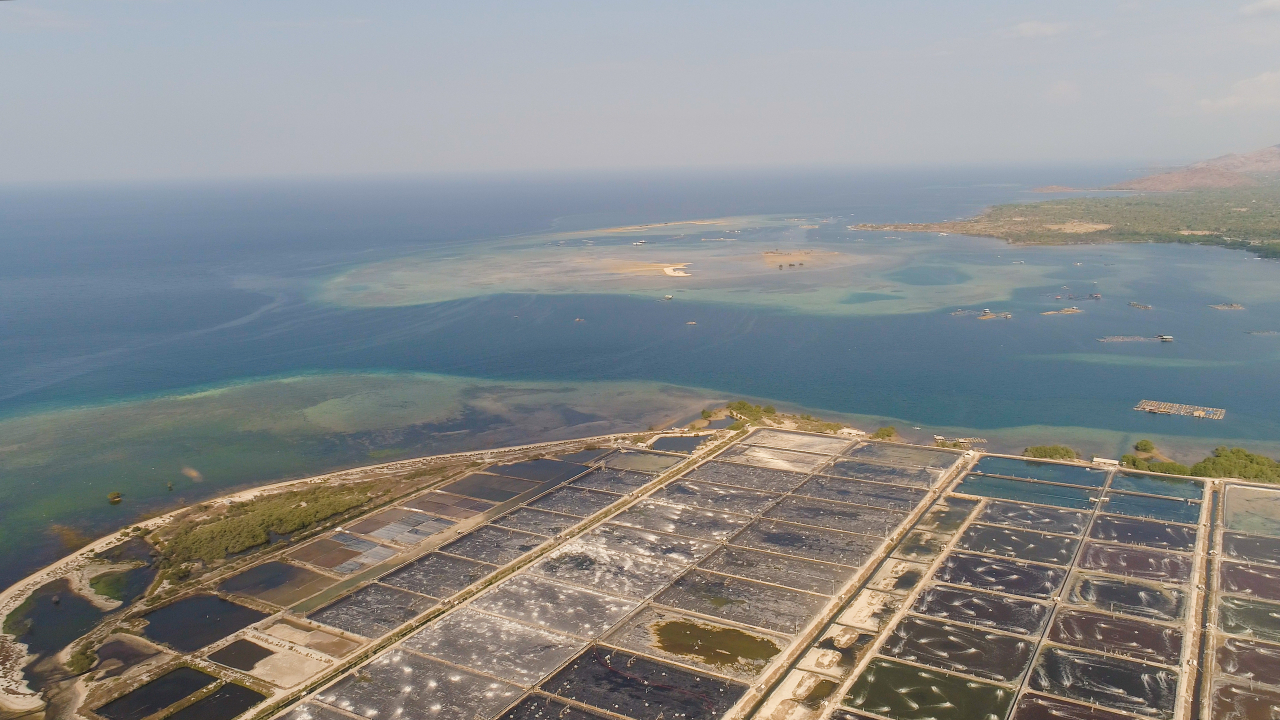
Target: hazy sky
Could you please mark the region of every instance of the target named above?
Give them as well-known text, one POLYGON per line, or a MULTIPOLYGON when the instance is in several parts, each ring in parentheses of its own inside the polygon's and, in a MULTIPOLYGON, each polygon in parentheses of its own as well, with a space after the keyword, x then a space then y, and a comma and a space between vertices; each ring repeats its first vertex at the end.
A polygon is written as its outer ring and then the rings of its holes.
POLYGON ((1195 159, 1280 143, 1280 0, 999 2, 994 0, 786 2, 457 1, 203 0, 9 0, 0 8, 0 182, 706 166, 883 165, 988 162, 1153 162, 1195 159))

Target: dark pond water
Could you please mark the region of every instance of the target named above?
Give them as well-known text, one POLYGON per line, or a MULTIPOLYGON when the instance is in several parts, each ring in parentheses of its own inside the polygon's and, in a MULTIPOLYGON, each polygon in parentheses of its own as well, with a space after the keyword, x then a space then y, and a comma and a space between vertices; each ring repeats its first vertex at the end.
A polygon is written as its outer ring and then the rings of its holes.
POLYGON ((219 688, 213 693, 187 706, 170 716, 167 720, 231 720, 265 699, 265 695, 233 683, 228 683, 219 688))
POLYGON ((28 645, 30 652, 43 657, 56 653, 88 631, 103 617, 104 613, 86 599, 71 591, 69 581, 64 578, 40 587, 21 605, 8 615, 4 622, 4 630, 15 635, 19 641, 28 645))
POLYGON ((153 611, 144 616, 148 623, 143 634, 151 640, 167 645, 182 652, 192 652, 234 633, 247 626, 266 618, 266 614, 212 595, 196 595, 182 599, 153 611))
POLYGON ((170 706, 215 682, 217 678, 186 666, 171 671, 160 677, 98 708, 95 712, 108 720, 141 720, 170 706))

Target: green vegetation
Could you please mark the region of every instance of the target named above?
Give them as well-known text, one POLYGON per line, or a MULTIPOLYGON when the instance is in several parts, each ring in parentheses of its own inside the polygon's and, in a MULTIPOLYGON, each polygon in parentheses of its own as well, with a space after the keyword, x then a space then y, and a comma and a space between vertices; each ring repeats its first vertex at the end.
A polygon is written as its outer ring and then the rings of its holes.
POLYGON ((1043 445, 1039 446, 1033 446, 1025 448, 1023 455, 1027 457, 1043 459, 1070 460, 1074 460, 1080 457, 1078 453, 1072 448, 1062 445, 1043 445))
POLYGON ((1 629, 6 634, 16 637, 24 635, 31 625, 32 621, 28 616, 35 607, 36 596, 33 592, 26 599, 6 616, 1 629))
POLYGON ((871 434, 869 438, 880 440, 885 440, 894 438, 897 434, 896 428, 893 426, 886 426, 878 429, 871 434))
POLYGON ((701 417, 705 420, 710 420, 714 414, 709 410, 704 409, 701 413, 701 417))
POLYGON ((1192 474, 1187 466, 1171 461, 1154 461, 1142 458, 1132 454, 1124 454, 1121 459, 1121 465, 1143 471, 1170 474, 1185 475, 1192 474))
POLYGON ((935 445, 936 447, 952 449, 965 449, 965 444, 958 441, 936 440, 935 445))
POLYGON ((732 628, 721 628, 688 621, 666 621, 651 628, 659 648, 667 652, 699 659, 703 662, 718 667, 734 667, 745 661, 749 662, 764 663, 776 656, 781 650, 773 641, 732 628))
POLYGON ((1148 453, 1154 452, 1155 447, 1152 441, 1145 439, 1139 441, 1134 445, 1134 449, 1139 452, 1148 453))
MULTIPOLYGON (((1125 466, 1139 470, 1159 473, 1205 477, 1222 477, 1267 482, 1280 482, 1280 462, 1264 456, 1251 453, 1241 448, 1229 448, 1220 445, 1211 455, 1189 467, 1176 462, 1166 461, 1156 461, 1130 454, 1123 455, 1120 462, 1125 466)), ((1145 453, 1154 452, 1154 445, 1144 440, 1135 445, 1135 450, 1145 453)))
POLYGON ((729 425, 727 429, 731 431, 737 431, 742 430, 745 426, 745 422, 739 420, 729 425))
POLYGON ((745 401, 736 401, 728 405, 727 409, 734 414, 751 422, 758 422, 766 415, 771 415, 776 412, 772 406, 764 407, 753 405, 745 401))
POLYGON ((1228 477, 1267 482, 1280 482, 1280 463, 1273 459, 1248 452, 1241 448, 1229 448, 1221 446, 1213 451, 1212 455, 1192 466, 1189 474, 1202 477, 1228 477))
POLYGON ((177 524, 161 547, 162 558, 169 566, 197 560, 209 563, 221 560, 230 555, 267 543, 271 534, 284 535, 296 532, 363 504, 370 499, 370 488, 366 486, 321 487, 284 493, 229 506, 224 513, 213 518, 187 519, 177 524))
POLYGON ((90 586, 96 594, 119 601, 126 601, 125 594, 127 589, 128 571, 116 571, 98 575, 90 579, 90 586))
POLYGON ((886 229, 952 232, 993 237, 1022 243, 1055 244, 1107 242, 1158 242, 1214 245, 1251 251, 1262 257, 1280 258, 1280 182, 1255 187, 1154 194, 1138 194, 1120 197, 1083 197, 996 206, 976 218, 932 224, 877 226, 886 229))
POLYGON ((82 646, 74 651, 70 656, 65 666, 72 675, 80 675, 89 671, 93 666, 95 662, 95 658, 92 652, 90 652, 87 646, 82 646))

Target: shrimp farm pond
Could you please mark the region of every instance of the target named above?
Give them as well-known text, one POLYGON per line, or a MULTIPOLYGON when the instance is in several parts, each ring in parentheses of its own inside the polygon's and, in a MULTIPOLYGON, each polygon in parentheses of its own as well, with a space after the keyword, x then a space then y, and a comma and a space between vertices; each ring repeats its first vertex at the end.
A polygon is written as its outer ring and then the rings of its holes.
POLYGON ((482 463, 238 568, 142 614, 132 629, 105 637, 78 715, 95 720, 402 720, 1085 720, 1257 720, 1280 717, 1280 489, 1247 482, 1147 474, 1101 464, 1054 462, 870 440, 859 434, 821 434, 763 428, 740 432, 727 430, 647 447, 628 442, 514 462, 482 463))

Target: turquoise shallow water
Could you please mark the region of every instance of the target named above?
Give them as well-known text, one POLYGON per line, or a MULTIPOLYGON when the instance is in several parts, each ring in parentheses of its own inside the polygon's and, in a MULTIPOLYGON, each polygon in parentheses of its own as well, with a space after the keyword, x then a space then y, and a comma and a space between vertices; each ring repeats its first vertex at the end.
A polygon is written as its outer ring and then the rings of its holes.
MULTIPOLYGON (((846 232, 846 222, 938 220, 970 214, 991 203, 1042 198, 1024 191, 1048 183, 1096 186, 1118 178, 1116 171, 1049 169, 753 177, 672 177, 6 190, 0 193, 0 298, 0 582, 15 579, 62 552, 51 523, 95 535, 151 512, 248 484, 405 456, 555 435, 642 428, 658 417, 720 398, 755 397, 819 411, 856 414, 990 434, 1025 426, 1089 428, 1124 433, 1269 443, 1280 438, 1280 336, 1248 333, 1280 329, 1280 264, 1221 249, 1167 245, 1016 248, 991 240, 846 232), (500 284, 475 297, 400 307, 343 307, 315 300, 318 286, 350 268, 427 251, 461 259, 485 258, 490 238, 540 231, 768 213, 817 218, 822 228, 785 235, 791 245, 891 260, 859 270, 845 287, 834 270, 811 284, 800 274, 753 288, 727 284, 694 300, 663 302, 632 292, 518 293, 500 284), (1131 410, 1141 398, 1228 408, 1222 422, 1152 416, 1131 410), (1173 334, 1175 343, 1098 343, 1101 336, 1173 334), (863 314, 808 312, 805 298, 823 296, 863 314), (428 390, 421 373, 477 379, 428 390), (971 312, 988 307, 1013 313, 1013 320, 978 321, 971 312), (112 489, 126 493, 120 507, 94 501, 112 489), (1214 311, 1210 303, 1245 302, 1246 311, 1214 311), (1073 304, 1085 311, 1076 315, 1040 315, 1073 304), (928 311, 901 313, 894 306, 926 302, 928 311), (258 378, 305 379, 257 387, 258 378), (171 396, 228 387, 178 402, 171 396), (647 383, 618 396, 614 384, 647 383)), ((467 273, 462 261, 443 272, 467 273)))

